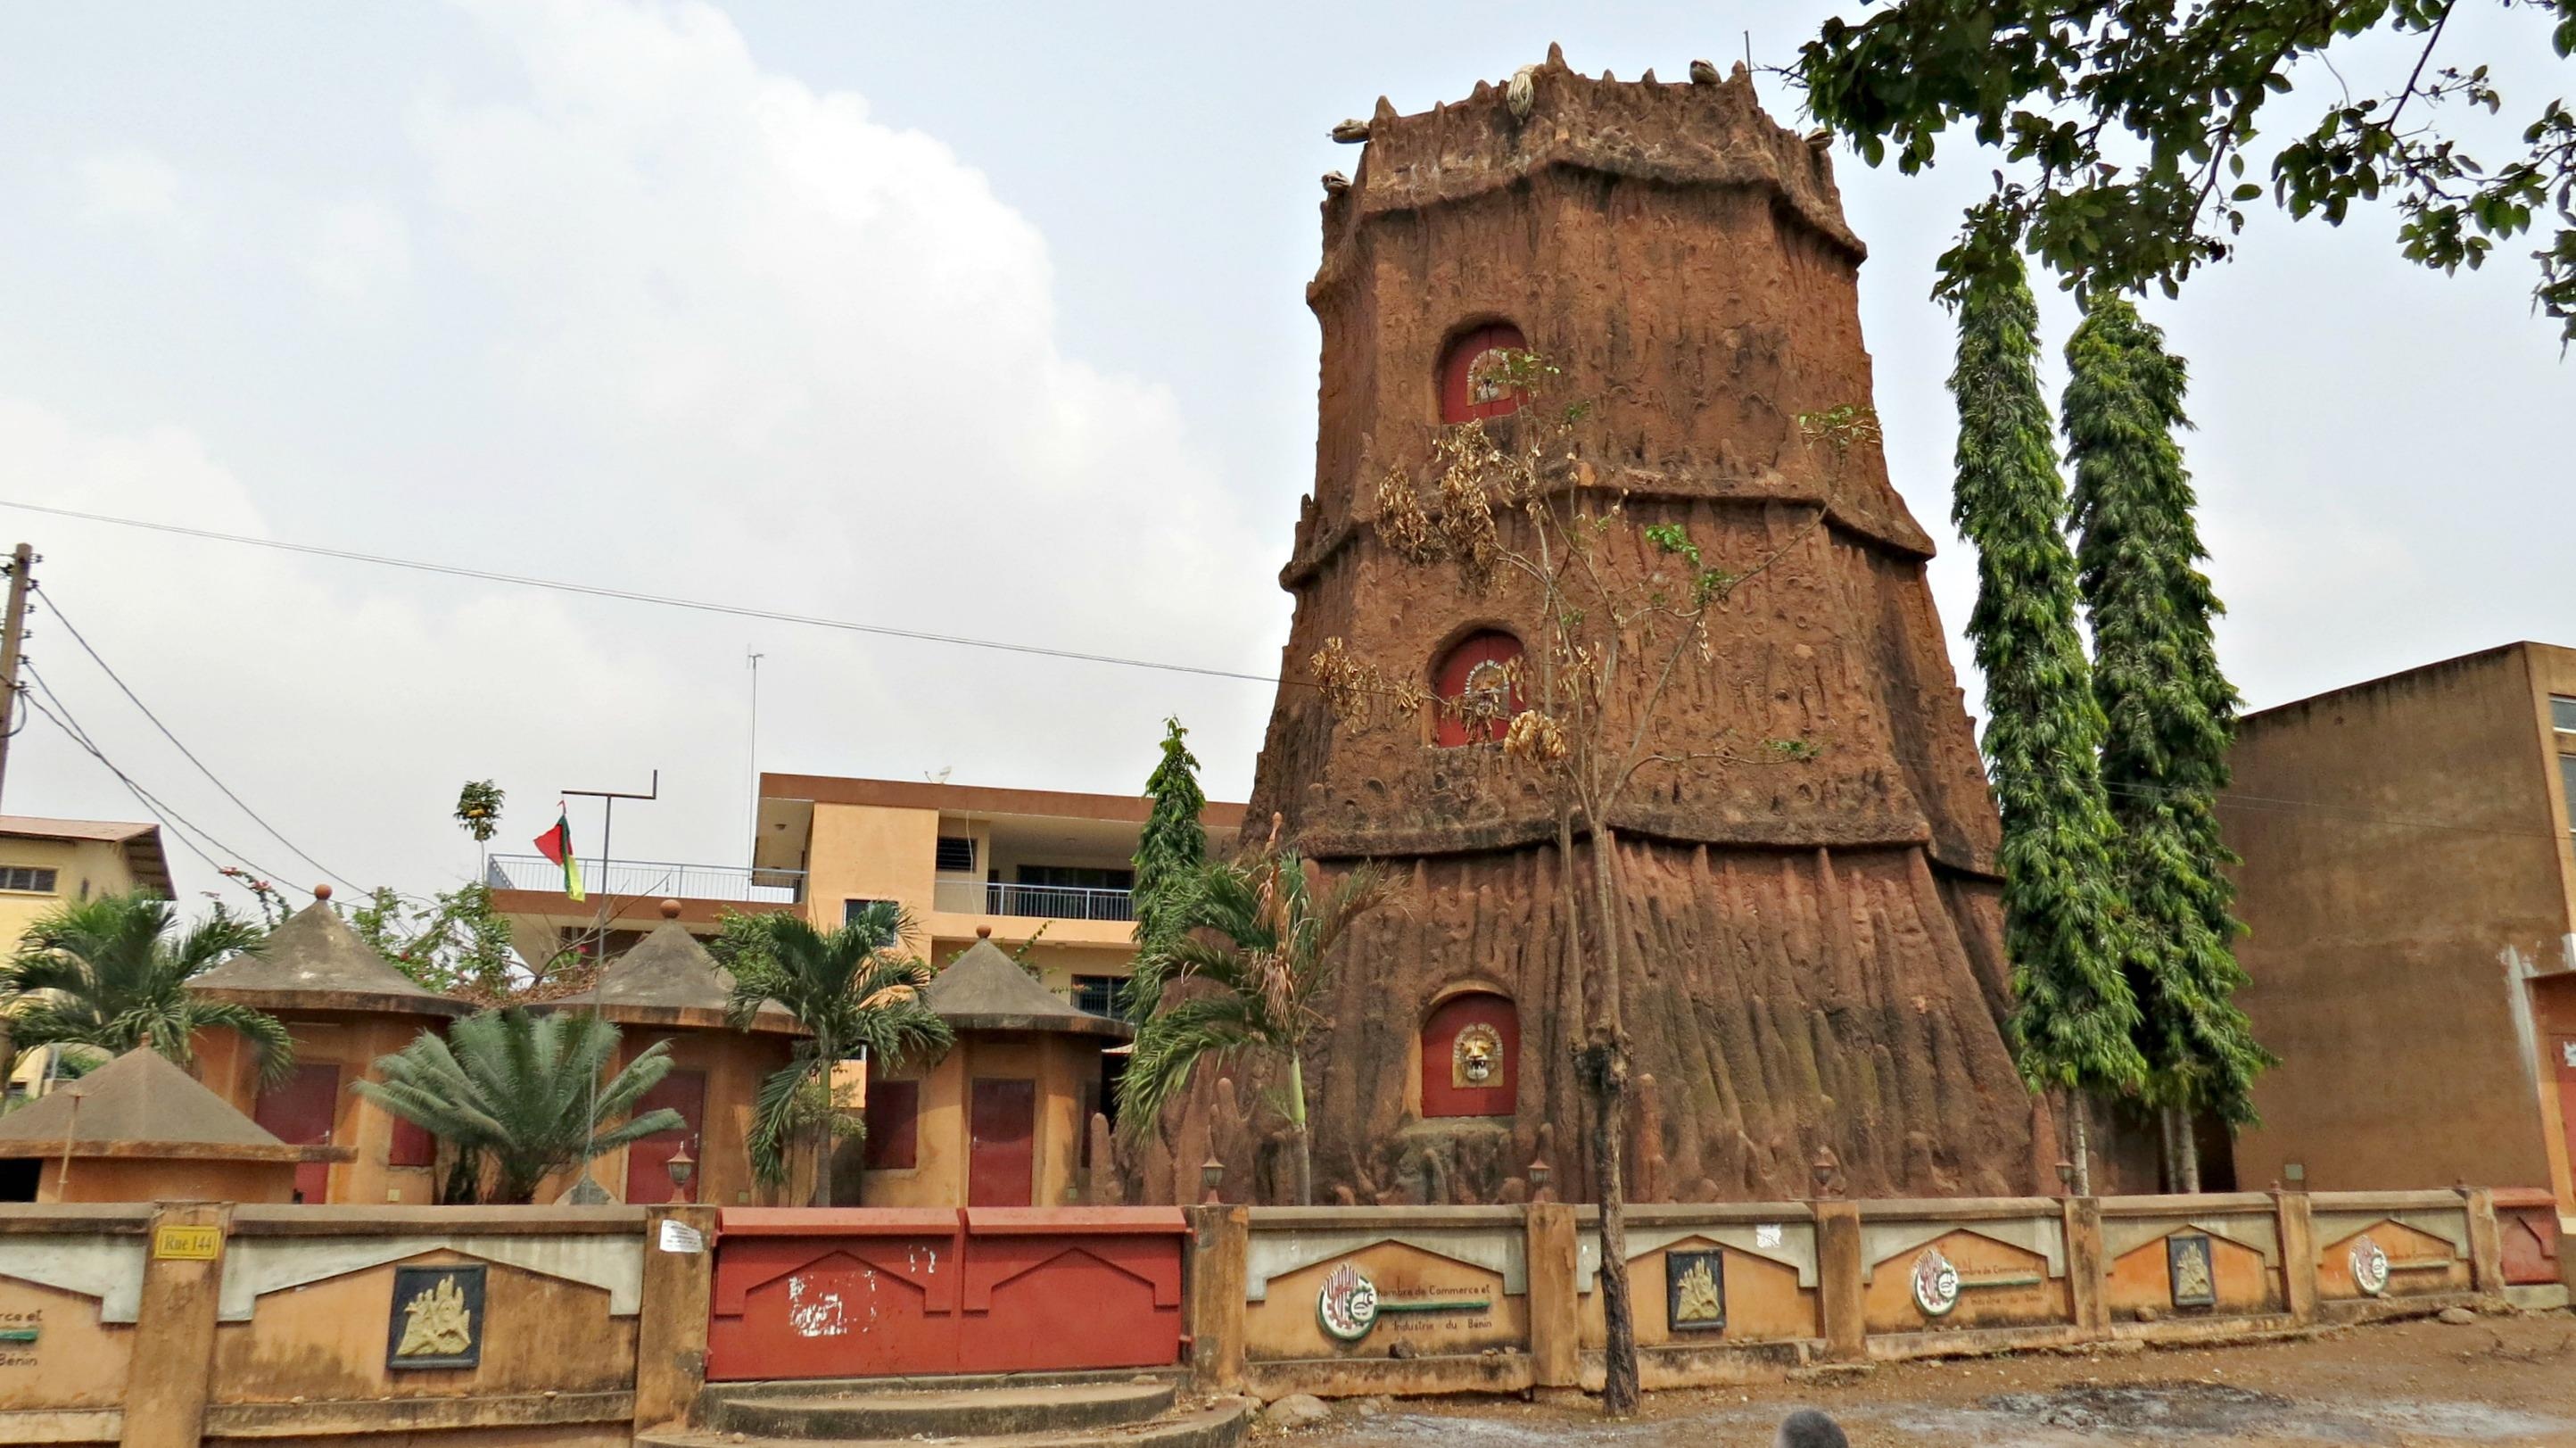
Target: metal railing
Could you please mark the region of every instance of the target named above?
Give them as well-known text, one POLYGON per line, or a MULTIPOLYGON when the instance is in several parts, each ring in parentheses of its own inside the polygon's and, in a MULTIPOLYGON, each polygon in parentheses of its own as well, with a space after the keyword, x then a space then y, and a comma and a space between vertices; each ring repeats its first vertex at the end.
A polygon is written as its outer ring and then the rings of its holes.
POLYGON ((934 907, 942 912, 1031 918, 1125 922, 1134 920, 1132 890, 953 881, 938 881, 934 887, 934 907))
MULTIPOLYGON (((587 894, 592 897, 676 898, 756 903, 797 903, 803 899, 805 880, 803 871, 666 862, 582 859, 581 864, 587 894)), ((562 867, 537 855, 496 855, 489 858, 485 882, 492 888, 562 893, 564 882, 562 867)))

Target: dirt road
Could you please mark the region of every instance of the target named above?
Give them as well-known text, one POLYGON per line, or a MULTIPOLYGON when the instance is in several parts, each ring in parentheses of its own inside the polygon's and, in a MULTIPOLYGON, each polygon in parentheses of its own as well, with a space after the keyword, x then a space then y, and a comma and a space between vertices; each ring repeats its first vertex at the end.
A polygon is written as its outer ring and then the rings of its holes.
POLYGON ((2576 1446, 2576 1316, 2561 1312, 2453 1326, 2428 1321, 2355 1329, 2300 1342, 2115 1356, 2034 1356, 1882 1367, 1858 1381, 1798 1383, 1651 1395, 1638 1421, 1606 1425, 1588 1406, 1456 1401, 1386 1406, 1342 1405, 1332 1423, 1299 1438, 1314 1448, 1716 1448, 1767 1444, 1778 1418, 1798 1406, 1817 1406, 1841 1420, 1856 1447, 2096 1448, 2100 1445, 2189 1443, 2386 1445, 2391 1448, 2452 1444, 2576 1446))

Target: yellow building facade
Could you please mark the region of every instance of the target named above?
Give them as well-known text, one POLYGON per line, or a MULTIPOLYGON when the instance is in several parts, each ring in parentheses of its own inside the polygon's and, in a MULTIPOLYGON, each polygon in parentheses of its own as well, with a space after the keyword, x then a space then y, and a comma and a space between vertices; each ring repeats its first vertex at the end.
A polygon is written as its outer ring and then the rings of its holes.
MULTIPOLYGON (((65 905, 81 903, 98 896, 148 889, 168 898, 175 894, 157 824, 0 815, 0 950, 12 950, 37 919, 65 905)), ((11 1065, 7 1090, 13 1096, 41 1095, 55 1078, 55 1050, 45 1048, 19 1053, 11 1065)))

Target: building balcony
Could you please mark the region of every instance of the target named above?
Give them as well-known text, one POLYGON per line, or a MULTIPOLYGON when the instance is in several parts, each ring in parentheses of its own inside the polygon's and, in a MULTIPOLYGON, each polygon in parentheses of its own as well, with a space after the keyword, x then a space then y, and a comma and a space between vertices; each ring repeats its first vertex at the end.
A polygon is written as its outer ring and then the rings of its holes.
MULTIPOLYGON (((664 898, 744 904, 795 905, 804 899, 805 875, 803 871, 685 863, 615 860, 581 862, 586 893, 593 898, 657 901, 664 898)), ((487 863, 486 884, 495 891, 522 891, 563 895, 563 867, 537 855, 493 855, 487 863)))
POLYGON ((941 880, 934 885, 934 908, 941 913, 1049 920, 1127 923, 1134 921, 1133 890, 941 880))

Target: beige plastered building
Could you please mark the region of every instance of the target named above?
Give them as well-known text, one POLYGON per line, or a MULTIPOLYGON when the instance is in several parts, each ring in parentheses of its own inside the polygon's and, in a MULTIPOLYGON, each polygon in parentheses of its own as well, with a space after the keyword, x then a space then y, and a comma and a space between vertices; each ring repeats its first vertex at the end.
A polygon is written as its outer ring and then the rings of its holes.
POLYGON ((2576 1137, 2576 727, 2576 650, 2524 641, 2416 668, 2245 716, 2240 725, 2222 828, 2238 856, 2239 913, 2250 929, 2238 951, 2253 980, 2241 998, 2260 1039, 2284 1060, 2256 1089, 2263 1124, 2242 1134, 2234 1149, 2239 1184, 2331 1190, 2475 1186, 2548 1188, 2565 1219, 2576 1220, 2570 1137, 2576 1137))

